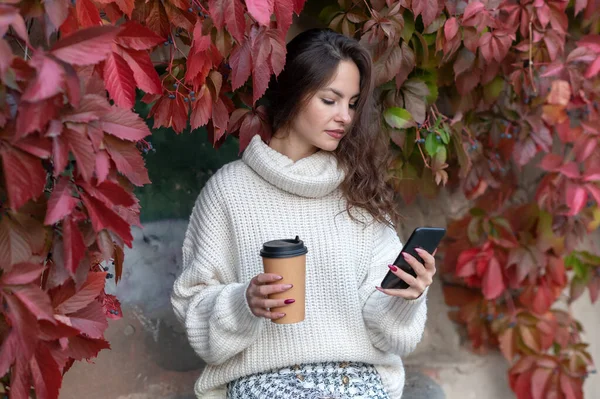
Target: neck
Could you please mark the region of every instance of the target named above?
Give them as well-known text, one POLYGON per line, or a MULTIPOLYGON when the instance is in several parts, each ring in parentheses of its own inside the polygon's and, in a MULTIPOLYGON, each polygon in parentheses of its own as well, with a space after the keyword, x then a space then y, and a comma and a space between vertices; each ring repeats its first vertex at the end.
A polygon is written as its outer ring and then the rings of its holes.
POLYGON ((296 135, 290 132, 282 132, 278 130, 272 137, 269 143, 269 147, 270 147, 289 158, 294 162, 307 157, 317 152, 318 148, 308 143, 300 138, 296 135))

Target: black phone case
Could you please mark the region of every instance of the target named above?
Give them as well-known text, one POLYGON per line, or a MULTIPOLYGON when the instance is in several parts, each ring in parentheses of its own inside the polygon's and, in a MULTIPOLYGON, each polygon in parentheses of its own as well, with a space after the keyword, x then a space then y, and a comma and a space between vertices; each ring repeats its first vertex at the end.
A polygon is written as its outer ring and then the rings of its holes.
MULTIPOLYGON (((421 227, 414 230, 393 264, 400 268, 411 275, 416 277, 416 274, 410 265, 406 261, 401 253, 408 253, 416 258, 420 262, 424 263, 415 249, 420 247, 431 254, 438 246, 447 231, 443 228, 425 227, 421 227)), ((410 286, 390 271, 389 271, 381 283, 381 287, 387 289, 405 289, 410 286)))

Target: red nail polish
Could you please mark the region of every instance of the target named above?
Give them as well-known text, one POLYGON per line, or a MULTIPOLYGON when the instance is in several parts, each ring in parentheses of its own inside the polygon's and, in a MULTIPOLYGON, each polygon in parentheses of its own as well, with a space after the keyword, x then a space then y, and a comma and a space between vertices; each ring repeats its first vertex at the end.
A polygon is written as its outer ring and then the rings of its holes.
POLYGON ((395 272, 399 269, 394 265, 388 265, 389 268, 394 272, 395 272))
POLYGON ((295 299, 287 299, 283 302, 286 304, 291 304, 295 302, 295 299))

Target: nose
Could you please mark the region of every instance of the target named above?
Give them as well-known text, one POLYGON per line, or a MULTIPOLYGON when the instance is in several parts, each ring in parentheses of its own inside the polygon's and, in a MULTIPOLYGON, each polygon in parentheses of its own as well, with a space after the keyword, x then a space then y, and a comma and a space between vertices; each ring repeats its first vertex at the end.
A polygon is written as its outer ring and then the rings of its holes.
POLYGON ((351 110, 348 106, 342 106, 337 116, 338 121, 343 123, 344 124, 348 124, 351 122, 352 118, 351 113, 350 114, 351 110))

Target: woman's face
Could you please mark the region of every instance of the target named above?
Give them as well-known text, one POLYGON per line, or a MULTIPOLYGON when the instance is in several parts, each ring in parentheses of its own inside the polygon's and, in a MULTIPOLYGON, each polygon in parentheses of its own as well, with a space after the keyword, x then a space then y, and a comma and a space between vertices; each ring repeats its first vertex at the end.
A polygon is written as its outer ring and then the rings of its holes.
POLYGON ((318 91, 314 95, 291 123, 289 135, 290 142, 299 147, 295 149, 298 153, 311 154, 318 150, 333 151, 338 147, 340 140, 347 134, 355 113, 354 109, 358 100, 360 85, 360 73, 355 63, 351 61, 341 61, 338 65, 337 70, 332 79, 326 86, 318 91))

